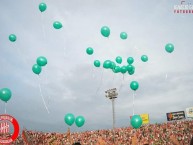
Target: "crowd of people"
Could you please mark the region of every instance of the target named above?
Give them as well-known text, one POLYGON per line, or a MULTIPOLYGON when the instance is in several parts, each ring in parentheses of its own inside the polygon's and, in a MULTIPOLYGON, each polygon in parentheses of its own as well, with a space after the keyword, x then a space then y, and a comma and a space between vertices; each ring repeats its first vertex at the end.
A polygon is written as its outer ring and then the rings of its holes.
POLYGON ((193 120, 187 120, 185 121, 178 121, 170 122, 159 124, 149 124, 141 126, 139 129, 133 129, 132 127, 118 128, 114 130, 100 130, 80 132, 72 132, 68 131, 64 133, 56 133, 32 131, 24 129, 19 137, 11 144, 16 145, 27 145, 25 144, 32 145, 71 145, 76 142, 78 142, 82 145, 190 145, 190 142, 193 137, 193 120))

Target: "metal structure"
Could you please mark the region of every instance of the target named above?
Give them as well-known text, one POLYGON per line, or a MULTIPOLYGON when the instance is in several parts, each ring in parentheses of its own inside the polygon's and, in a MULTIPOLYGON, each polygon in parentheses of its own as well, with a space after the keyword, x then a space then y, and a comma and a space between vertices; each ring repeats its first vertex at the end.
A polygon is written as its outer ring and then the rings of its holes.
POLYGON ((115 136, 114 138, 115 134, 115 130, 114 132, 115 126, 115 112, 114 105, 114 101, 117 97, 118 96, 117 89, 116 88, 110 89, 104 92, 107 94, 105 95, 107 99, 108 97, 112 102, 112 111, 113 123, 113 127, 112 125, 113 129, 113 139, 115 143, 115 136))

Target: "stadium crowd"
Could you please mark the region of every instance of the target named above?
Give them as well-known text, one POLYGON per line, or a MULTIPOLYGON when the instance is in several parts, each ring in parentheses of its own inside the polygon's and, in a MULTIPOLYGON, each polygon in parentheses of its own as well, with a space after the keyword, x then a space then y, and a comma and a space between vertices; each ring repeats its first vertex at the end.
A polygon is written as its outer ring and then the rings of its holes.
POLYGON ((32 131, 24 129, 19 137, 11 144, 14 145, 67 145, 71 145, 76 142, 80 142, 83 145, 190 145, 190 142, 193 137, 193 120, 188 120, 184 121, 176 121, 159 124, 150 124, 144 125, 138 129, 134 129, 131 127, 120 128, 116 128, 114 133, 112 130, 98 130, 94 131, 78 132, 70 133, 69 129, 66 133, 47 133, 35 131, 32 131))

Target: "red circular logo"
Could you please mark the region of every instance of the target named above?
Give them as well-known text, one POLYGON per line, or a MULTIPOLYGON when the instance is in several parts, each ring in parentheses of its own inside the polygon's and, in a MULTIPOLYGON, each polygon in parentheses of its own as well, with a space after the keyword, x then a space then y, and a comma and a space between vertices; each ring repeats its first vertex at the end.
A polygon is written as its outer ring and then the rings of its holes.
POLYGON ((6 138, 2 138, 0 135, 0 143, 4 144, 8 144, 12 142, 16 139, 17 139, 17 138, 19 134, 19 125, 17 121, 14 117, 11 116, 6 114, 2 114, 1 116, 0 114, 0 122, 1 120, 0 125, 0 133, 8 133, 9 129, 9 126, 8 122, 9 122, 13 125, 14 129, 14 131, 11 137, 6 138))

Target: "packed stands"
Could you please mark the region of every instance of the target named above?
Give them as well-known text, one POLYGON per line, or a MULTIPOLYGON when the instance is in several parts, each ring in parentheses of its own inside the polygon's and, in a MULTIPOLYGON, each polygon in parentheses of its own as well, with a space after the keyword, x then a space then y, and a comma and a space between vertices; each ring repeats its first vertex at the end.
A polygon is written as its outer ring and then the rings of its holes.
POLYGON ((150 124, 144 125, 138 129, 133 129, 132 127, 118 128, 115 129, 115 138, 113 138, 113 130, 100 130, 80 132, 76 132, 70 133, 69 130, 65 133, 47 132, 41 132, 28 130, 24 129, 19 137, 11 144, 16 145, 53 145, 71 145, 75 142, 79 142, 83 145, 133 145, 135 141, 135 145, 142 145, 146 144, 153 145, 175 145, 175 139, 181 145, 189 145, 192 137, 193 137, 193 120, 186 120, 182 121, 176 121, 159 124, 150 124))

